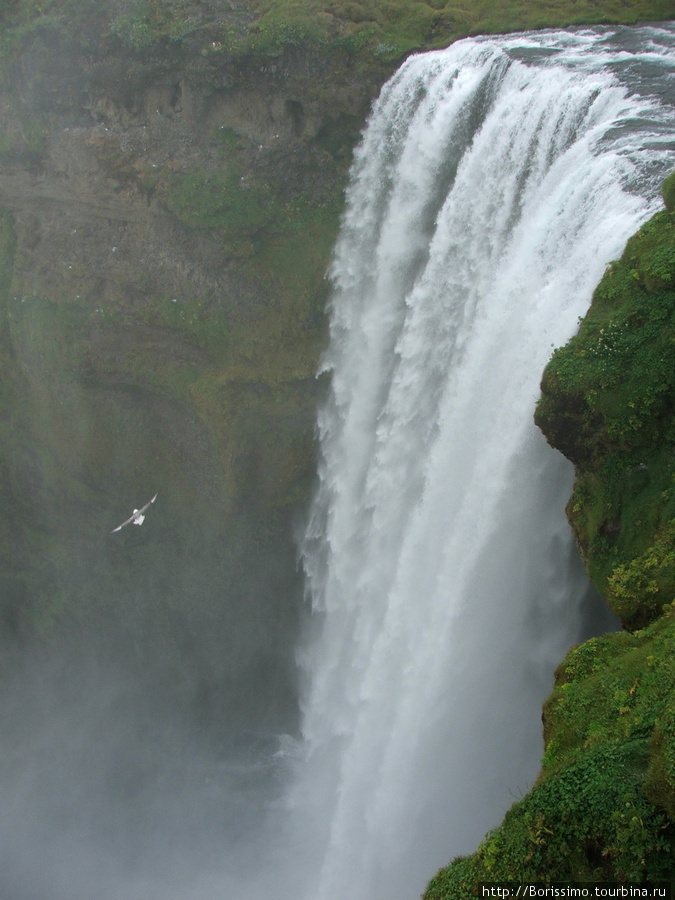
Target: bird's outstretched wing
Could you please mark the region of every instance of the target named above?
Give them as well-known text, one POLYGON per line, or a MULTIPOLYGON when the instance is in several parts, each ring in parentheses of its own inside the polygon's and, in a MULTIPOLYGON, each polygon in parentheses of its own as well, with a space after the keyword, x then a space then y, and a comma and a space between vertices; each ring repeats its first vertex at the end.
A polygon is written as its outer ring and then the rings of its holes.
POLYGON ((155 501, 158 494, 156 493, 151 500, 146 503, 141 509, 135 510, 130 517, 114 529, 112 529, 110 533, 114 533, 120 531, 123 527, 136 521, 140 518, 141 523, 143 520, 144 514, 155 501))
POLYGON ((116 528, 112 529, 110 533, 113 533, 119 531, 124 527, 129 524, 134 520, 135 516, 135 514, 133 515, 118 526, 116 528))
POLYGON ((135 513, 135 515, 144 515, 148 509, 155 501, 158 494, 156 493, 151 500, 147 502, 144 506, 135 513))

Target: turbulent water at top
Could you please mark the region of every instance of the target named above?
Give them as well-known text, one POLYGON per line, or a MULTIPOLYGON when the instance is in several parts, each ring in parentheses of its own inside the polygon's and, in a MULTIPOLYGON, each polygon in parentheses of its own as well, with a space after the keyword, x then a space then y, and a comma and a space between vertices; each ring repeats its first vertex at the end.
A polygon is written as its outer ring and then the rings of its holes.
POLYGON ((541 373, 552 350, 572 335, 609 260, 617 257, 630 234, 661 205, 659 183, 675 162, 675 28, 667 27, 538 33, 458 42, 449 49, 410 58, 383 89, 355 156, 343 224, 332 265, 331 338, 322 369, 332 374, 332 396, 318 418, 321 446, 320 486, 302 549, 313 616, 311 633, 300 653, 307 681, 304 703, 305 756, 290 801, 297 817, 307 816, 306 857, 318 861, 305 900, 410 900, 421 893, 428 878, 455 854, 470 851, 534 779, 542 751, 539 709, 561 655, 589 629, 587 591, 563 512, 572 484, 571 466, 547 446, 532 421, 541 373))

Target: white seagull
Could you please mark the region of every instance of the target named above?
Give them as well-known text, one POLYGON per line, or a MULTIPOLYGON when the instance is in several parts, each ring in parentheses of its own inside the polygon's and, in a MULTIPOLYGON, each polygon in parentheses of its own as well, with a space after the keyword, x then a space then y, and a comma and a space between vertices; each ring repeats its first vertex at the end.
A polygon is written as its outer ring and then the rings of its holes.
POLYGON ((132 523, 140 526, 145 519, 145 513, 154 502, 158 494, 155 494, 153 498, 149 501, 140 509, 134 509, 132 515, 125 521, 111 531, 110 534, 119 531, 127 525, 132 523))

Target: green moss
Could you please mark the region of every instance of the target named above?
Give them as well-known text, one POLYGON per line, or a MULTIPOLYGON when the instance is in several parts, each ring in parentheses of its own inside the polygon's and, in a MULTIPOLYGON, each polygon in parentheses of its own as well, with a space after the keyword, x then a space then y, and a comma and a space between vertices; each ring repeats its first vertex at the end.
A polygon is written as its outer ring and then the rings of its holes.
POLYGON ((589 752, 583 759, 535 787, 528 797, 511 808, 501 828, 489 834, 470 858, 458 859, 435 876, 424 895, 424 900, 456 900, 481 895, 480 882, 605 882, 610 881, 646 883, 669 879, 673 873, 672 841, 675 829, 665 813, 647 799, 643 790, 648 745, 647 741, 635 741, 615 747, 608 747, 589 752))
POLYGON ((581 323, 578 334, 554 354, 542 377, 542 392, 535 418, 548 440, 576 464, 577 480, 567 512, 594 583, 626 625, 638 628, 660 614, 662 604, 673 599, 675 586, 671 556, 675 534, 670 523, 675 517, 675 430, 673 415, 675 408, 675 216, 666 210, 652 217, 629 241, 621 258, 610 265, 595 293, 589 313, 581 323))
POLYGON ((91 47, 93 35, 105 34, 122 50, 136 56, 188 41, 200 44, 204 56, 213 58, 259 56, 274 58, 300 47, 341 48, 358 55, 367 50, 374 61, 396 64, 408 51, 443 46, 458 38, 473 34, 504 32, 545 27, 609 22, 630 23, 672 18, 671 0, 533 0, 506 0, 499 4, 466 0, 412 2, 401 0, 250 0, 244 9, 223 8, 201 0, 134 0, 103 5, 89 0, 13 0, 3 6, 4 45, 7 52, 16 52, 40 30, 51 29, 82 46, 91 47))
POLYGON ((670 819, 675 821, 675 706, 671 705, 662 710, 656 721, 650 744, 650 762, 645 781, 645 793, 654 804, 665 809, 670 819))
POLYGON ((125 47, 139 51, 148 48, 155 40, 150 19, 151 6, 145 2, 136 2, 132 12, 122 14, 113 20, 110 27, 111 34, 118 38, 125 47))
POLYGON ((608 580, 608 597, 613 610, 622 617, 630 621, 639 610, 643 617, 654 618, 661 614, 664 604, 671 603, 675 596, 675 519, 671 521, 657 530, 653 542, 645 552, 616 567, 608 580))
POLYGON ((675 687, 675 670, 669 650, 675 637, 674 609, 669 606, 669 612, 648 628, 634 634, 620 632, 593 639, 570 651, 556 672, 556 685, 544 708, 545 738, 547 753, 540 777, 545 779, 583 756, 589 748, 607 744, 620 744, 630 740, 649 738, 659 717, 669 708, 675 687), (555 752, 550 752, 551 742, 555 742, 555 752))
POLYGON ((675 171, 664 181, 662 188, 662 194, 667 211, 671 213, 675 212, 675 171))
MULTIPOLYGON (((140 54, 153 46, 165 41, 176 42, 185 38, 193 32, 201 23, 199 4, 182 2, 159 2, 159 0, 132 0, 132 2, 122 5, 120 13, 112 16, 109 27, 109 34, 118 40, 125 49, 140 54)), ((80 5, 83 0, 76 0, 80 5)))
POLYGON ((347 42, 361 41, 359 49, 368 44, 379 55, 393 60, 414 49, 446 45, 458 37, 481 33, 501 33, 513 30, 612 21, 632 24, 639 20, 667 19, 673 15, 667 0, 651 0, 630 5, 617 0, 575 0, 539 0, 527 3, 511 0, 497 4, 487 2, 477 3, 466 0, 417 2, 406 0, 327 0, 299 3, 295 0, 258 0, 256 6, 261 15, 252 27, 266 40, 259 45, 261 49, 269 47, 277 53, 286 41, 347 42))
POLYGON ((234 155, 239 153, 243 146, 244 139, 237 131, 230 127, 226 126, 220 126, 212 130, 210 137, 210 143, 216 147, 223 158, 230 159, 234 155))
POLYGON ((436 900, 480 896, 478 885, 484 881, 633 881, 642 883, 672 878, 675 873, 673 806, 675 779, 672 702, 675 691, 675 665, 670 652, 675 636, 675 609, 639 634, 615 633, 591 640, 571 651, 556 672, 556 686, 544 709, 546 751, 539 780, 529 795, 510 809, 501 827, 488 835, 472 857, 456 860, 431 881, 424 900, 436 900))
POLYGON ((252 253, 252 242, 261 231, 275 221, 279 211, 270 187, 259 183, 247 184, 238 173, 224 173, 201 171, 195 171, 182 175, 171 175, 164 184, 161 193, 165 203, 184 225, 196 229, 219 234, 223 237, 230 252, 238 255, 252 253))
POLYGON ((148 324, 161 326, 174 332, 190 336, 196 345, 211 351, 211 359, 221 361, 226 357, 229 344, 229 328, 227 318, 223 311, 204 298, 194 299, 163 296, 165 297, 149 297, 147 303, 138 314, 139 318, 148 324))

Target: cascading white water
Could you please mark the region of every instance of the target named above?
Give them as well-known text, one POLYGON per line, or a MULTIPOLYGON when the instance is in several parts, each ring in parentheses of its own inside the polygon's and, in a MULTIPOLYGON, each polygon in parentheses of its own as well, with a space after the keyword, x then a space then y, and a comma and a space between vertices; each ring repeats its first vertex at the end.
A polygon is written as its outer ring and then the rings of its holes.
POLYGON ((571 466, 547 446, 532 421, 539 380, 551 349, 571 336, 608 261, 619 255, 626 238, 659 206, 658 186, 674 160, 675 29, 653 28, 529 34, 459 42, 447 50, 410 58, 382 90, 355 158, 342 229, 332 264, 331 337, 323 368, 332 374, 332 397, 319 416, 321 448, 320 486, 302 549, 316 632, 300 652, 307 679, 304 713, 305 757, 290 801, 298 817, 307 816, 306 854, 319 860, 306 900, 409 900, 419 895, 429 877, 454 854, 470 851, 535 776, 541 752, 539 709, 558 659, 581 632, 586 581, 575 558, 563 509, 572 484, 571 466))

